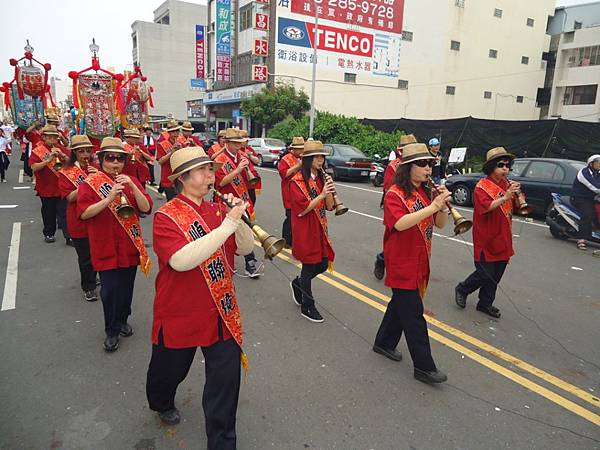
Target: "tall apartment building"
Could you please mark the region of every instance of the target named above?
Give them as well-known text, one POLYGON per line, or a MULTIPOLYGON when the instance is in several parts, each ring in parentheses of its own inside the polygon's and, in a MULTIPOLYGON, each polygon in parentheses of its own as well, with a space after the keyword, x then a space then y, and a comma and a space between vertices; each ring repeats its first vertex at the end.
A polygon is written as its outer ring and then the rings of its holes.
POLYGON ((239 111, 240 99, 252 95, 264 85, 251 82, 251 66, 267 62, 270 82, 288 81, 309 94, 315 41, 314 6, 319 6, 316 109, 359 117, 436 119, 466 116, 495 119, 538 119, 541 112, 536 102, 538 90, 544 86, 546 63, 541 56, 549 51, 550 37, 546 33, 548 20, 554 13, 555 0, 369 0, 362 2, 351 0, 270 0, 269 4, 246 0, 209 0, 208 69, 209 82, 205 103, 218 127, 234 122, 247 126, 239 111), (216 81, 216 29, 217 7, 225 2, 231 5, 231 28, 230 42, 231 62, 229 82, 216 81), (253 56, 254 40, 265 37, 269 42, 269 57, 253 56), (256 13, 270 15, 268 32, 256 30, 256 13))
POLYGON ((164 119, 172 117, 182 120, 190 119, 204 123, 204 110, 202 104, 204 92, 196 77, 196 25, 206 25, 206 6, 175 0, 167 0, 154 11, 154 22, 135 21, 132 25, 132 53, 134 65, 140 65, 149 82, 153 87, 154 108, 149 111, 153 119, 164 119))
POLYGON ((560 118, 590 122, 600 122, 600 96, 598 92, 598 86, 600 82, 600 1, 575 6, 557 8, 554 16, 549 23, 548 32, 551 36, 551 46, 547 57, 548 67, 545 86, 539 102, 542 106, 541 118, 560 118))

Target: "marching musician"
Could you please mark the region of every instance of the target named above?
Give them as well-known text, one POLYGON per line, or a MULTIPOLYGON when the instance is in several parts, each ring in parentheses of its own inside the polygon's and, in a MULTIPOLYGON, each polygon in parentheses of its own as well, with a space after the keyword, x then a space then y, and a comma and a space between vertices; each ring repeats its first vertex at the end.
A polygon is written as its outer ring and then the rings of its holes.
POLYGON ((401 361, 402 355, 396 349, 403 332, 413 361, 415 379, 427 383, 441 383, 447 380, 446 375, 438 370, 432 357, 426 321, 423 316, 423 299, 430 275, 430 267, 429 263, 434 225, 441 229, 447 224, 447 214, 439 212, 444 210, 451 194, 445 187, 439 187, 440 194, 432 198, 432 193, 428 181, 436 159, 429 153, 426 144, 409 144, 404 147, 402 158, 397 171, 395 184, 385 193, 384 208, 384 248, 386 272, 385 284, 392 289, 393 295, 388 305, 375 339, 373 350, 394 361, 401 361))
MULTIPOLYGON (((223 194, 229 194, 241 199, 249 204, 248 210, 251 218, 254 220, 255 214, 254 209, 254 205, 249 194, 249 187, 248 176, 250 163, 241 149, 247 141, 242 135, 239 129, 231 128, 227 128, 224 138, 224 150, 213 160, 219 164, 219 168, 215 172, 215 188, 223 194)), ((257 265, 257 261, 254 252, 251 252, 244 256, 245 260, 245 274, 251 278, 258 278, 260 275, 257 265)))
POLYGON ((29 160, 29 164, 35 176, 35 189, 41 200, 42 206, 41 211, 42 215, 44 239, 46 243, 54 243, 57 223, 65 238, 67 245, 72 245, 67 229, 66 218, 66 200, 62 199, 58 185, 57 163, 64 164, 68 158, 67 154, 57 147, 59 133, 54 125, 46 125, 42 130, 41 134, 42 138, 32 150, 29 160))
POLYGON ((81 287, 84 293, 84 299, 91 302, 98 300, 96 289, 96 272, 92 266, 88 236, 86 225, 79 217, 77 213, 77 199, 79 187, 88 175, 98 171, 91 163, 91 158, 93 146, 87 135, 73 135, 71 142, 71 156, 68 162, 59 172, 59 187, 61 195, 68 202, 66 215, 68 232, 72 240, 77 253, 81 287))
POLYGON ((53 112, 48 113, 46 117, 47 124, 53 125, 56 127, 59 134, 58 139, 58 143, 61 149, 67 148, 69 146, 68 133, 64 130, 59 128, 59 124, 60 122, 59 117, 56 111, 51 111, 53 112))
POLYGON ((176 191, 173 184, 170 180, 171 170, 169 160, 171 156, 175 151, 179 150, 182 146, 178 139, 180 127, 176 121, 171 121, 168 130, 168 135, 166 139, 158 142, 156 158, 161 167, 161 175, 159 187, 165 194, 168 201, 176 196, 176 191))
POLYGON ((256 209, 257 193, 259 193, 262 188, 262 181, 255 166, 259 164, 260 160, 256 152, 248 143, 248 139, 249 135, 247 130, 242 129, 240 132, 242 138, 246 139, 246 143, 240 150, 243 157, 247 158, 249 162, 248 170, 250 171, 255 181, 249 184, 248 189, 249 195, 253 205, 256 209))
POLYGON ((153 129, 148 126, 144 128, 144 135, 142 141, 141 147, 145 153, 151 156, 153 158, 148 162, 148 166, 150 174, 150 185, 156 185, 155 180, 154 166, 155 162, 156 148, 157 148, 156 141, 153 136, 153 129))
MULTIPOLYGON (((417 143, 417 141, 414 135, 410 134, 411 135, 402 135, 400 139, 400 145, 393 151, 394 158, 390 160, 384 172, 383 189, 383 195, 381 201, 381 206, 383 206, 383 202, 385 197, 385 193, 394 185, 398 165, 401 163, 402 157, 402 150, 407 145, 417 143)), ((377 253, 374 269, 374 275, 376 279, 380 280, 384 279, 385 271, 384 251, 378 254, 377 253)))
POLYGON ((281 194, 285 212, 285 219, 282 226, 282 234, 288 246, 292 248, 292 227, 290 195, 290 182, 292 177, 301 170, 302 164, 302 154, 304 150, 304 146, 305 142, 303 137, 294 137, 290 146, 289 151, 278 163, 277 168, 281 178, 281 194))
POLYGON ((181 133, 180 138, 182 142, 182 147, 191 147, 189 146, 203 147, 202 142, 195 136, 193 136, 194 129, 190 121, 184 121, 181 127, 181 133))
POLYGON ((177 129, 174 133, 178 135, 180 130, 178 121, 174 119, 170 119, 167 123, 166 127, 159 135, 158 143, 159 141, 159 143, 164 140, 168 140, 170 136, 173 132, 169 130, 169 129, 173 129, 177 128, 177 129))
POLYGON ((120 139, 106 136, 102 141, 98 156, 100 164, 100 170, 89 175, 79 187, 77 198, 77 211, 81 219, 85 221, 87 227, 92 261, 92 265, 99 274, 101 282, 101 289, 100 293, 104 311, 106 337, 104 341, 104 349, 108 352, 117 351, 119 344, 119 336, 127 337, 133 335, 133 329, 127 320, 130 315, 135 280, 138 264, 144 274, 148 275, 150 268, 150 261, 143 239, 139 218, 140 213, 147 214, 151 211, 152 201, 137 179, 123 174, 124 167, 128 156, 120 139), (126 208, 134 211, 131 216, 119 213, 126 208))
POLYGON ((515 156, 509 153, 501 146, 488 151, 483 170, 486 177, 479 181, 474 191, 473 200, 474 205, 473 226, 474 261, 476 270, 465 280, 459 283, 455 289, 455 302, 461 308, 465 308, 468 295, 479 290, 479 299, 476 309, 494 318, 499 318, 501 314, 499 309, 493 305, 495 298, 497 287, 501 280, 509 260, 514 254, 512 243, 512 215, 520 190, 520 184, 507 179, 511 169, 515 156))
POLYGON ((217 135, 217 141, 209 148, 207 152, 209 157, 214 160, 217 156, 223 152, 225 147, 225 136, 226 130, 220 130, 217 135))
POLYGON ((129 154, 129 158, 125 165, 123 174, 136 177, 143 187, 145 188, 145 184, 150 180, 150 172, 148 168, 147 162, 152 161, 153 157, 142 150, 140 146, 140 134, 138 129, 134 128, 130 128, 123 131, 125 140, 124 148, 129 154))
POLYGON ((176 388, 185 378, 192 364, 197 347, 201 348, 205 361, 205 382, 202 402, 204 410, 208 449, 236 449, 236 416, 240 384, 241 365, 245 365, 245 356, 242 350, 242 322, 233 279, 234 254, 249 254, 253 250, 254 241, 252 230, 239 219, 251 205, 230 194, 225 194, 233 208, 203 200, 215 182, 215 170, 221 165, 209 158, 201 147, 188 147, 174 153, 170 161, 172 172, 170 176, 179 193, 175 198, 161 207, 154 216, 153 245, 158 258, 159 270, 157 277, 152 332, 152 355, 147 374, 146 392, 150 408, 155 411, 166 425, 177 425, 180 421, 180 414, 175 405, 176 388))
POLYGON ((335 190, 331 177, 325 174, 323 168, 328 153, 320 141, 307 140, 304 146, 301 169, 291 178, 289 190, 293 233, 295 237, 293 241, 292 250, 293 256, 302 263, 300 276, 295 278, 290 284, 294 302, 301 307, 301 316, 313 322, 321 323, 324 319, 316 308, 311 286, 313 278, 322 273, 332 266, 335 255, 329 235, 326 211, 334 210, 334 203, 333 194, 335 190))

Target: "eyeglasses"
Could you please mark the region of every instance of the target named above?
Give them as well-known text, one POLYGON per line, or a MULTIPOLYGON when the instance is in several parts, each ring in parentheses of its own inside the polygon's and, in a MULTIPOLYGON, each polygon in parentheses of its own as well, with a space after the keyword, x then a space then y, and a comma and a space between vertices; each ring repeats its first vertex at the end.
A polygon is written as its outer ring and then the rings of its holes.
POLYGON ((496 166, 496 167, 501 168, 501 169, 507 167, 505 168, 511 169, 513 165, 513 163, 511 162, 507 163, 503 162, 498 162, 496 166))
POLYGON ((125 161, 127 157, 126 155, 117 155, 107 154, 106 156, 105 154, 104 160, 110 162, 125 162, 125 161))
POLYGON ((413 162, 413 164, 417 165, 419 167, 423 168, 427 166, 428 166, 431 168, 432 168, 436 165, 436 161, 431 159, 425 159, 421 160, 418 160, 413 162))

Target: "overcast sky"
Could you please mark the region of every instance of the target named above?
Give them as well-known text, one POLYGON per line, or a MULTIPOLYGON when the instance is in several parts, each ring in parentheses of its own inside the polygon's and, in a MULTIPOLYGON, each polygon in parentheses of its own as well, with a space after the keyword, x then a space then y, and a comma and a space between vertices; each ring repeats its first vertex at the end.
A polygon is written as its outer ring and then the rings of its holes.
MULTIPOLYGON (((103 67, 114 67, 118 72, 131 67, 131 25, 135 20, 153 21, 153 11, 163 2, 159 0, 102 0, 98 1, 82 0, 7 0, 2 9, 2 29, 0 41, 0 82, 12 80, 14 70, 8 63, 9 58, 22 58, 27 38, 35 49, 34 54, 42 63, 49 62, 54 66, 49 74, 61 78, 67 78, 67 73, 72 70, 81 70, 90 66, 91 54, 88 47, 94 36, 100 48, 100 60, 103 67)), ((585 3, 590 0, 557 0, 557 5, 569 5, 585 3)), ((187 0, 188 2, 206 4, 204 0, 187 0)))

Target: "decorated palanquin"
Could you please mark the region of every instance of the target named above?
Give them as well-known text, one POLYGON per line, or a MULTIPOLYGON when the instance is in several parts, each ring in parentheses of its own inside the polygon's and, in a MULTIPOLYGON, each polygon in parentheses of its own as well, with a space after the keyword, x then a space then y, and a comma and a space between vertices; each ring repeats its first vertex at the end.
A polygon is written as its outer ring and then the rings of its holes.
POLYGON ((152 89, 147 82, 147 78, 143 75, 139 66, 136 66, 133 73, 126 76, 126 80, 121 89, 121 123, 124 128, 140 128, 144 126, 148 123, 148 114, 149 108, 153 107, 152 94, 152 89))

